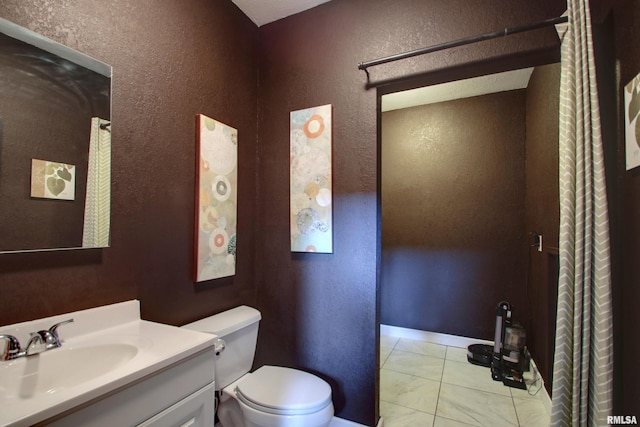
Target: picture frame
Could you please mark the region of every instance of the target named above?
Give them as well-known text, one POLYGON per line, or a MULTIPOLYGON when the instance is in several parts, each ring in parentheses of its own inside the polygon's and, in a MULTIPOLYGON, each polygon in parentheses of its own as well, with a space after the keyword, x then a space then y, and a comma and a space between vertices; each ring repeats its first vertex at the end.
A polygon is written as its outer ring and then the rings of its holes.
POLYGON ((332 104, 319 106, 290 112, 290 222, 291 252, 333 253, 333 235, 332 170, 332 104))
POLYGON ((236 129, 200 113, 197 117, 197 153, 195 239, 195 251, 194 281, 199 282, 235 275, 237 230, 237 154, 238 134, 236 129))
POLYGON ((627 84, 624 89, 625 130, 626 171, 640 166, 640 74, 639 74, 627 84))

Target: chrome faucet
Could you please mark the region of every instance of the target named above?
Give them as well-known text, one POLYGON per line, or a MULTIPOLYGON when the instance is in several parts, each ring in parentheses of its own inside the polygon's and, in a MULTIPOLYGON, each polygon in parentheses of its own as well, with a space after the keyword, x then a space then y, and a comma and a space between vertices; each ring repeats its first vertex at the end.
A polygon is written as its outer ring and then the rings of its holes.
POLYGON ((5 341, 4 345, 1 350, 0 356, 0 360, 11 360, 20 357, 19 354, 21 350, 20 344, 17 338, 11 335, 4 335, 0 334, 0 339, 5 341))
MULTIPOLYGON (((46 346, 44 341, 39 332, 30 332, 30 338, 25 348, 22 352, 24 356, 28 356, 46 351, 46 346)), ((19 353, 18 358, 22 355, 19 353)))
POLYGON ((30 333, 30 338, 25 348, 22 349, 17 338, 11 335, 0 335, 0 340, 5 340, 5 344, 0 350, 0 360, 12 360, 21 357, 31 356, 48 350, 60 347, 61 344, 57 330, 59 326, 75 321, 72 319, 56 323, 48 329, 30 333))

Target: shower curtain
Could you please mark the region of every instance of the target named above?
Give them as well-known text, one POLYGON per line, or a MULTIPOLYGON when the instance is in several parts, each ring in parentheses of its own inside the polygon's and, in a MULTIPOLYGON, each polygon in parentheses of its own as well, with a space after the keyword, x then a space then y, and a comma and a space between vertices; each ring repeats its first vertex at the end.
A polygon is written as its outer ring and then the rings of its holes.
POLYGON ((560 132, 560 268, 552 393, 551 426, 606 426, 606 416, 612 414, 612 362, 613 358, 608 213, 602 141, 589 8, 588 0, 567 0, 569 23, 564 28, 561 51, 560 132))
POLYGON ((110 122, 94 116, 91 121, 91 126, 87 183, 83 229, 83 238, 82 247, 86 248, 103 247, 109 246, 110 238, 110 187, 111 179, 110 175, 111 165, 111 141, 110 122))

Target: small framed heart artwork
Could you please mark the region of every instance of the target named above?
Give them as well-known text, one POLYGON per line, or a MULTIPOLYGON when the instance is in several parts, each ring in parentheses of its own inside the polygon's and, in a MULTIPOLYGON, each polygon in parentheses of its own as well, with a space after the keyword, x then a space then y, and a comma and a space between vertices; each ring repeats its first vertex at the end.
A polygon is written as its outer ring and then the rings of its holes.
POLYGON ((36 159, 32 159, 31 178, 31 197, 64 200, 75 200, 75 177, 76 169, 74 165, 57 162, 36 159))

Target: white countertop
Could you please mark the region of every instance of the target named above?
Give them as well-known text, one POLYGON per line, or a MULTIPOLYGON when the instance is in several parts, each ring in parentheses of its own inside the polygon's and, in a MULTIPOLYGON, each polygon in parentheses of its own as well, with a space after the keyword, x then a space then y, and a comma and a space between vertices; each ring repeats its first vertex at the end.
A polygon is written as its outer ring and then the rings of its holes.
POLYGON ((13 426, 32 425, 107 394, 212 347, 216 336, 140 319, 139 301, 135 300, 12 325, 0 326, 0 334, 10 334, 16 336, 25 347, 30 332, 47 329, 54 324, 72 318, 74 322, 60 326, 58 332, 62 343, 62 347, 31 356, 8 361, 0 361, 0 426, 13 426), (37 358, 46 358, 49 353, 58 352, 57 357, 63 356, 63 352, 110 344, 126 344, 137 348, 135 356, 114 369, 76 385, 66 385, 52 387, 46 392, 30 397, 23 397, 12 391, 16 384, 6 384, 7 376, 2 374, 21 365, 38 363, 37 358))

